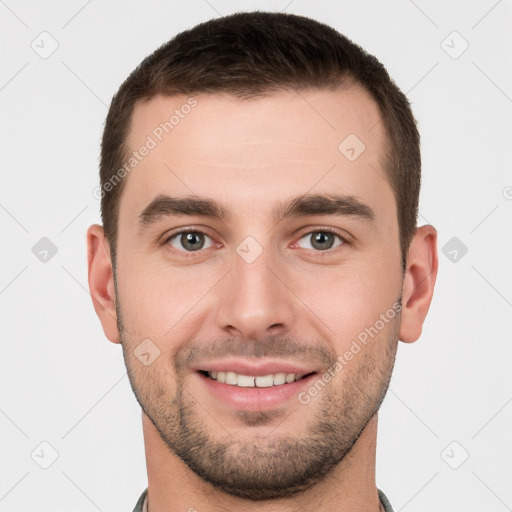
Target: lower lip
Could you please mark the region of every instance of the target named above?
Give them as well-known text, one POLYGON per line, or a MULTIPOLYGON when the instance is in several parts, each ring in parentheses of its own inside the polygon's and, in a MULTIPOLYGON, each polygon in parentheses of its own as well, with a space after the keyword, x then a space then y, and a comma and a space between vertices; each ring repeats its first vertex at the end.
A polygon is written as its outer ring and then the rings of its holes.
POLYGON ((282 405, 292 398, 296 398, 302 389, 309 386, 316 374, 312 374, 295 382, 274 386, 261 388, 257 387, 240 387, 219 382, 198 372, 197 374, 213 395, 225 403, 237 409, 248 411, 260 411, 269 410, 282 405))

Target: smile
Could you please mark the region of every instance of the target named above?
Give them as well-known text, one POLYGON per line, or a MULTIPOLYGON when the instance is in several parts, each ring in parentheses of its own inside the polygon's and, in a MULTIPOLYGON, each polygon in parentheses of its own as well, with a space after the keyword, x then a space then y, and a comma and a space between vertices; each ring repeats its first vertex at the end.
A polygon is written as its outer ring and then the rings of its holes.
POLYGON ((252 388, 256 387, 263 388, 287 384, 300 380, 310 374, 283 373, 285 372, 256 376, 250 376, 241 374, 231 371, 204 371, 200 373, 205 374, 212 379, 222 383, 234 386, 252 388))

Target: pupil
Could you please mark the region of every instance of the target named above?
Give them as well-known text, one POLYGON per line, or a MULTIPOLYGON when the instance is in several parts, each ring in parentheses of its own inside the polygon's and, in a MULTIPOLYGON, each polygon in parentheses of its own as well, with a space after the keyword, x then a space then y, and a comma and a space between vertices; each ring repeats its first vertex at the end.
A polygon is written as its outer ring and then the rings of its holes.
POLYGON ((187 249, 193 251, 201 249, 204 243, 201 233, 187 233, 182 235, 181 240, 182 245, 187 249))

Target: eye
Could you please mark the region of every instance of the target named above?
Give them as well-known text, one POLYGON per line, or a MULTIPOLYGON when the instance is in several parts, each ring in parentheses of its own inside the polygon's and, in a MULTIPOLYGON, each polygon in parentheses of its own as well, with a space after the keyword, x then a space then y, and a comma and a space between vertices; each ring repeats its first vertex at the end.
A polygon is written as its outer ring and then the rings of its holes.
POLYGON ((213 243, 212 239, 207 235, 200 231, 183 231, 170 236, 165 243, 169 243, 174 248, 182 251, 193 252, 211 247, 213 243))
POLYGON ((299 247, 307 249, 313 249, 319 251, 325 251, 343 244, 345 241, 341 236, 331 231, 325 230, 317 230, 309 233, 301 238, 297 243, 299 247))

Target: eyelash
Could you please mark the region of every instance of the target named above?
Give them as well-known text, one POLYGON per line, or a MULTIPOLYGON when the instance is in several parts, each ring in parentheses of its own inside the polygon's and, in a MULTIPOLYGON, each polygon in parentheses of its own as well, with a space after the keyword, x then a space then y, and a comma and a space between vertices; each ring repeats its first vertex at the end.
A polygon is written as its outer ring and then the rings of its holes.
MULTIPOLYGON (((294 245, 308 235, 312 235, 314 233, 329 233, 339 238, 342 243, 333 248, 322 251, 318 250, 302 249, 307 251, 311 251, 320 257, 324 254, 330 254, 337 249, 345 245, 349 245, 348 239, 338 231, 332 228, 324 228, 320 227, 303 233, 294 244, 294 245)), ((162 245, 168 245, 171 240, 186 233, 200 233, 214 240, 206 231, 198 228, 192 229, 183 229, 180 231, 173 233, 164 239, 162 245)), ((199 253, 203 252, 208 249, 200 249, 197 251, 189 251, 172 248, 169 249, 172 251, 176 251, 185 256, 186 257, 192 257, 199 253)))

